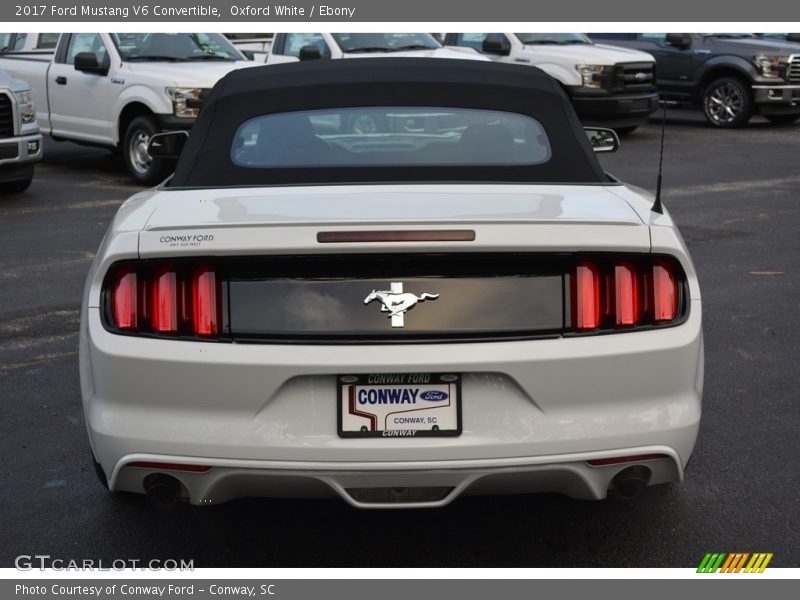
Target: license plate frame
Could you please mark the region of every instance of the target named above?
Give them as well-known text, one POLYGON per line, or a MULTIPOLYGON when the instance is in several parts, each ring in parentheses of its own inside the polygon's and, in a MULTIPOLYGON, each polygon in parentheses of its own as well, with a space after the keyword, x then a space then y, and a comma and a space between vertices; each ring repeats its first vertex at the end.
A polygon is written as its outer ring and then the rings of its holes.
MULTIPOLYGON (((456 437, 462 435, 462 392, 461 387, 462 375, 453 373, 361 373, 361 374, 336 375, 336 385, 337 433, 340 438, 365 438, 384 437, 388 438, 441 437, 456 437), (417 389, 414 406, 423 407, 389 412, 383 415, 388 407, 405 407, 407 403, 394 403, 376 404, 372 406, 373 412, 369 412, 371 405, 362 405, 365 409, 364 415, 355 414, 356 395, 361 388, 388 389, 407 390, 410 396, 413 389, 417 389), (422 422, 413 423, 406 427, 387 427, 389 416, 401 413, 415 413, 412 418, 423 418, 422 422), (420 397, 428 392, 446 392, 448 404, 438 404, 444 400, 424 399, 420 397), (352 417, 365 422, 358 430, 349 427, 345 429, 345 418, 351 426, 354 420, 352 417), (447 422, 446 428, 436 428, 441 417, 445 417, 447 422), (438 419, 432 423, 426 420, 433 415, 438 419), (430 406, 416 402, 417 395, 422 403, 430 402, 430 406), (383 428, 379 428, 382 415, 384 419, 383 428), (375 421, 366 415, 375 416, 375 421), (455 427, 451 426, 454 417, 455 427), (420 389, 433 387, 438 389, 420 389)), ((436 397, 435 393, 429 397, 436 397)))

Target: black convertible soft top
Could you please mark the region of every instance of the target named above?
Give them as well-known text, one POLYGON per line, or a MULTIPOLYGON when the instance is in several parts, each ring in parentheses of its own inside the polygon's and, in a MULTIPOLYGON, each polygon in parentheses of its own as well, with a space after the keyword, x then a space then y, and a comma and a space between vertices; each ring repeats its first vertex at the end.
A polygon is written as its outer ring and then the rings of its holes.
POLYGON ((569 100, 556 81, 537 68, 479 61, 426 58, 382 58, 322 60, 239 69, 223 77, 208 95, 167 188, 252 186, 342 183, 419 182, 608 183, 569 100), (549 161, 537 165, 353 166, 250 168, 236 164, 231 157, 233 139, 240 125, 249 119, 263 115, 305 110, 370 106, 405 106, 480 109, 522 114, 536 119, 545 129, 553 151, 549 161))

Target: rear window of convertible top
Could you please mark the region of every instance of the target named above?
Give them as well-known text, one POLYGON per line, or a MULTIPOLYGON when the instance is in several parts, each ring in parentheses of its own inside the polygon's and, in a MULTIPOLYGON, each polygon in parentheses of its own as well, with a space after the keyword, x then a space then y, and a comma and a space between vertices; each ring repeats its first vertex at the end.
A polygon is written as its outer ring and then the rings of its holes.
POLYGON ((233 140, 230 157, 237 166, 252 168, 316 167, 465 166, 536 165, 546 163, 551 157, 550 142, 542 125, 535 119, 525 115, 499 111, 451 108, 421 107, 367 107, 363 108, 344 108, 278 113, 251 118, 239 126, 233 140))

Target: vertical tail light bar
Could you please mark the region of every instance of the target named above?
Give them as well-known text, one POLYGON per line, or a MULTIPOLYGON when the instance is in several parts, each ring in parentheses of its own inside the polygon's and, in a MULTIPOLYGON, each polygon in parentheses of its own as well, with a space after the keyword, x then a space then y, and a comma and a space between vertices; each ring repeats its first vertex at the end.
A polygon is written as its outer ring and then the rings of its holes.
POLYGON ((159 333, 177 333, 178 327, 178 289, 176 272, 164 269, 155 272, 150 290, 151 296, 150 322, 153 330, 159 333))
POLYGON ((203 267, 195 270, 192 281, 192 305, 194 334, 201 336, 212 336, 219 334, 219 307, 218 288, 216 274, 212 269, 203 267))
POLYGON ((571 294, 572 316, 572 323, 574 328, 579 331, 585 331, 598 328, 600 324, 600 279, 599 270, 596 264, 589 262, 582 262, 577 264, 573 272, 571 294))
POLYGON ((633 326, 639 323, 641 313, 641 308, 639 288, 639 277, 635 266, 631 263, 618 263, 614 269, 615 293, 615 318, 617 327, 633 326))
POLYGON ((192 281, 185 278, 181 278, 178 283, 178 309, 181 326, 192 330, 193 315, 192 304, 192 281))
POLYGON ((678 310, 678 287, 676 278, 672 266, 665 262, 656 262, 653 266, 653 302, 654 320, 657 322, 663 322, 670 321, 676 318, 678 310))
POLYGON ((125 330, 135 330, 138 325, 138 312, 137 275, 135 271, 129 270, 122 270, 117 275, 113 285, 111 302, 112 306, 112 316, 115 327, 125 330))

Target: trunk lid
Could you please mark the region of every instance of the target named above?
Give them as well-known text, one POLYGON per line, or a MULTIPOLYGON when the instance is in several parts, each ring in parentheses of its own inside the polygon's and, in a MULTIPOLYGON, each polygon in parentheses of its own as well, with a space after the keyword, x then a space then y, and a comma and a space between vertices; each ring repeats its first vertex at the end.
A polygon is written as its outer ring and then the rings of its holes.
POLYGON ((183 254, 189 255, 260 254, 420 251, 426 249, 473 252, 518 250, 571 251, 589 250, 650 251, 649 230, 626 201, 602 186, 471 184, 377 185, 256 188, 160 191, 148 200, 153 209, 140 237, 140 255, 144 257, 183 254), (474 242, 375 242, 319 244, 316 234, 325 231, 456 229, 475 230, 474 242))

